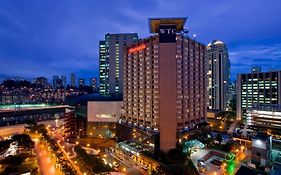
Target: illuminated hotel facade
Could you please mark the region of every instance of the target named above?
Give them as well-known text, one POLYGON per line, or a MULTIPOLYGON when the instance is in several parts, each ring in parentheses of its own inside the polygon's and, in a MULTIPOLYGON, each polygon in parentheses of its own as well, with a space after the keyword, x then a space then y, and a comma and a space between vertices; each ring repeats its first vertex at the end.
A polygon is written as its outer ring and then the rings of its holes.
MULTIPOLYGON (((164 19, 150 19, 151 36, 142 40, 128 48, 124 58, 124 89, 123 98, 124 112, 120 119, 119 124, 123 127, 127 126, 135 131, 137 129, 147 133, 158 135, 154 140, 155 145, 149 144, 157 148, 164 152, 176 147, 178 140, 178 135, 183 132, 193 128, 197 125, 205 122, 207 105, 206 104, 207 86, 206 71, 207 66, 205 58, 205 45, 193 40, 186 36, 180 33, 182 31, 186 18, 166 18, 164 19)), ((128 140, 130 132, 126 136, 128 140)))
POLYGON ((132 44, 136 42, 139 36, 135 33, 115 34, 111 34, 107 33, 105 36, 105 40, 100 41, 99 44, 99 72, 100 86, 99 90, 101 95, 105 95, 106 96, 111 94, 115 94, 119 95, 123 93, 123 61, 124 53, 123 55, 124 50, 127 46, 132 44))

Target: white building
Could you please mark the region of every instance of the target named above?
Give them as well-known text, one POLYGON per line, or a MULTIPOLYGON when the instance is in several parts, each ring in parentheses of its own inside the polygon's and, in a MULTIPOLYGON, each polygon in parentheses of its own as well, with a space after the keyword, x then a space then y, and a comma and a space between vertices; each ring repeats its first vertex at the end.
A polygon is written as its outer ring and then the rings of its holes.
POLYGON ((121 110, 123 103, 123 101, 89 101, 87 105, 87 116, 88 122, 117 122, 119 119, 121 115, 121 110))

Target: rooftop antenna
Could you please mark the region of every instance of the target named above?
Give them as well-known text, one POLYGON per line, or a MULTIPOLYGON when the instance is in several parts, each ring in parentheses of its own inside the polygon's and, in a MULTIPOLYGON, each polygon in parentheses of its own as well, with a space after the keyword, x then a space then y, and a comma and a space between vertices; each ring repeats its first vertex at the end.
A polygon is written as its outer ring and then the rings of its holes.
POLYGON ((186 38, 187 36, 187 35, 189 32, 189 30, 185 28, 184 28, 182 32, 182 33, 186 38))

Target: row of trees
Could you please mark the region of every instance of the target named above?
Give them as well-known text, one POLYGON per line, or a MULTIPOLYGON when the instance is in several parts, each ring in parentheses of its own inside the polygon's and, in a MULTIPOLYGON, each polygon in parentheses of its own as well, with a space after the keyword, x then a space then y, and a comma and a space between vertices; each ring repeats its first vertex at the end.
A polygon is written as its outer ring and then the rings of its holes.
POLYGON ((221 111, 223 112, 219 112, 217 115, 217 117, 222 119, 224 122, 228 122, 232 121, 236 119, 236 113, 231 111, 221 111))
POLYGON ((12 142, 17 142, 18 144, 18 148, 22 151, 16 155, 11 155, 1 160, 0 159, 0 164, 5 166, 4 172, 1 173, 3 174, 22 173, 27 170, 31 172, 37 172, 37 170, 36 166, 31 167, 29 166, 27 167, 24 163, 27 158, 35 160, 33 155, 31 154, 35 144, 31 139, 29 135, 25 134, 16 134, 11 137, 11 139, 1 141, 0 144, 0 149, 2 153, 6 151, 9 147, 12 142))
POLYGON ((87 167, 91 168, 91 170, 93 174, 98 173, 105 172, 109 172, 111 171, 111 167, 109 165, 105 165, 100 157, 99 157, 95 155, 88 154, 81 146, 75 146, 74 150, 77 154, 77 157, 79 162, 83 162, 87 167))

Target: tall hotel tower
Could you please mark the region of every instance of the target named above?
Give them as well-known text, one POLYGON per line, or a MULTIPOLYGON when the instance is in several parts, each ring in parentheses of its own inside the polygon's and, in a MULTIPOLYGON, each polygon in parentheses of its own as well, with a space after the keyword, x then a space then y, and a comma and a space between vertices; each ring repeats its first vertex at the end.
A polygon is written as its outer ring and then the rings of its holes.
POLYGON ((207 45, 207 49, 208 69, 207 76, 208 74, 208 98, 209 96, 208 105, 209 110, 210 109, 225 110, 227 109, 228 102, 230 97, 229 98, 230 78, 230 62, 229 57, 228 50, 226 46, 222 41, 218 40, 213 40, 212 42, 207 45))
POLYGON ((127 52, 124 58, 124 93, 123 97, 124 109, 124 113, 116 129, 120 131, 118 137, 121 140, 131 139, 129 137, 135 138, 144 144, 149 143, 145 149, 155 151, 159 149, 164 152, 176 147, 179 134, 192 128, 201 123, 205 122, 206 112, 206 92, 207 88, 205 52, 205 45, 197 42, 180 33, 183 29, 186 18, 162 18, 158 19, 150 19, 150 28, 152 35, 127 48, 127 52), (148 140, 148 138, 142 135, 155 135, 154 139, 148 140), (144 134, 138 136, 137 130, 144 134))
POLYGON ((105 35, 105 40, 99 42, 99 56, 100 90, 100 94, 105 95, 115 94, 119 94, 119 95, 123 93, 123 59, 124 55, 123 52, 126 47, 136 42, 139 36, 135 33, 117 34, 109 34, 109 33, 105 35))

